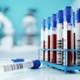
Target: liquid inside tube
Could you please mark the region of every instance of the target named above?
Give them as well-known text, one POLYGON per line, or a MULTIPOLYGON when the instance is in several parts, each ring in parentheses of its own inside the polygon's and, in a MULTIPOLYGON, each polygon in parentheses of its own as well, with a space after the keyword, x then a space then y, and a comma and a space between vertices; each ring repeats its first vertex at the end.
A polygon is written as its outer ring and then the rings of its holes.
MULTIPOLYGON (((45 49, 45 18, 42 22, 41 33, 41 48, 44 49, 45 49)), ((45 50, 42 50, 41 53, 41 60, 45 60, 45 50)))
MULTIPOLYGON (((48 49, 50 49, 50 35, 48 35, 48 49)), ((48 60, 50 63, 50 50, 48 50, 48 60)))
MULTIPOLYGON (((43 52, 43 60, 45 60, 45 51, 44 49, 43 52)), ((43 42, 43 48, 45 49, 45 39, 43 42)))
MULTIPOLYGON (((76 49, 76 35, 77 34, 73 33, 74 39, 74 49, 76 49)), ((74 51, 74 64, 76 64, 76 51, 74 51)))
MULTIPOLYGON (((72 49, 72 32, 73 31, 69 30, 67 32, 67 49, 72 49)), ((73 58, 72 53, 71 51, 68 51, 67 56, 67 64, 68 66, 72 66, 73 65, 72 62, 72 56, 73 58)))
POLYGON ((50 50, 47 49, 50 49, 50 31, 51 23, 51 19, 52 18, 48 17, 47 22, 47 24, 45 36, 45 47, 47 50, 45 52, 45 61, 51 62, 50 61, 50 50))
MULTIPOLYGON (((70 22, 70 24, 66 22, 68 21, 65 21, 64 24, 64 32, 63 37, 64 35, 64 42, 63 40, 64 44, 63 42, 64 48, 65 49, 72 49, 72 38, 73 40, 72 35, 72 24, 70 22)), ((72 66, 73 64, 73 55, 71 51, 66 51, 68 52, 63 53, 63 58, 64 56, 63 61, 64 65, 68 66, 72 66), (65 63, 65 59, 64 61, 65 57, 65 54, 67 54, 66 57, 66 65, 65 63)))
MULTIPOLYGON (((56 34, 52 34, 52 49, 56 49, 56 46, 57 38, 56 34)), ((52 51, 52 61, 50 62, 55 63, 56 63, 56 51, 52 51)))
MULTIPOLYGON (((41 30, 41 48, 44 49, 45 47, 45 42, 44 35, 45 37, 44 33, 45 34, 44 30, 41 30)), ((42 50, 41 53, 41 60, 45 60, 45 50, 42 50)))

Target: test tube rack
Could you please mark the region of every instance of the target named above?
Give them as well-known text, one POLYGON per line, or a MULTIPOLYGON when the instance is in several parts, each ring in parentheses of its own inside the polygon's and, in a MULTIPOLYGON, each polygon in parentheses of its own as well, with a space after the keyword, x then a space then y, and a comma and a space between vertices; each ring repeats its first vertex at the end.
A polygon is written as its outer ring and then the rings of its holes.
POLYGON ((79 66, 75 64, 74 64, 71 66, 66 66, 66 57, 68 53, 66 52, 71 51, 73 54, 74 51, 78 52, 76 51, 80 51, 80 48, 79 50, 73 49, 45 49, 39 48, 38 51, 38 59, 40 60, 43 65, 48 65, 46 66, 52 67, 58 69, 63 70, 66 75, 67 71, 71 71, 78 70, 80 71, 80 66, 79 66), (65 58, 64 62, 65 60, 64 65, 60 65, 58 64, 45 61, 44 61, 40 59, 40 52, 44 50, 47 51, 51 50, 49 51, 60 51, 64 52, 64 60, 65 58))

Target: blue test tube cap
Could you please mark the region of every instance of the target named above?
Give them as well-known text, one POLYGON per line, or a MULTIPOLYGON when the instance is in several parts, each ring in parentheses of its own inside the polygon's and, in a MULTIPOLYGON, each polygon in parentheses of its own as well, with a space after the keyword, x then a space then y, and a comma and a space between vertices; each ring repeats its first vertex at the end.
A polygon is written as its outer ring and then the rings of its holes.
POLYGON ((24 62, 24 59, 12 59, 12 60, 14 63, 19 62, 24 62))
POLYGON ((79 8, 76 13, 76 16, 77 22, 80 22, 80 8, 79 8))
POLYGON ((56 20, 56 14, 53 14, 52 17, 52 21, 55 22, 56 20))
POLYGON ((35 69, 39 68, 41 64, 40 60, 34 60, 32 61, 34 65, 31 69, 35 69))
POLYGON ((43 19, 42 24, 43 30, 45 30, 46 24, 45 26, 46 22, 45 19, 43 19))
POLYGON ((52 22, 51 20, 52 24, 52 28, 56 28, 57 26, 56 14, 53 14, 52 17, 52 22))
POLYGON ((48 17, 47 22, 48 30, 50 30, 51 24, 51 19, 52 18, 48 17))
POLYGON ((67 6, 66 8, 65 6, 64 12, 64 16, 65 20, 69 23, 71 23, 72 15, 72 7, 71 6, 67 6))
POLYGON ((63 10, 59 10, 57 15, 57 19, 59 23, 63 23, 63 10))

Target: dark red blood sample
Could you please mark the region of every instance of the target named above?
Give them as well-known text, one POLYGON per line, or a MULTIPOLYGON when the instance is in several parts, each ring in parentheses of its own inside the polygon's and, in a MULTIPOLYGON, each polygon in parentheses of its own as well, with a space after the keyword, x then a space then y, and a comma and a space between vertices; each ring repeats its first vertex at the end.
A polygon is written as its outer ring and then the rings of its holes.
MULTIPOLYGON (((73 34, 74 36, 74 49, 76 49, 76 40, 75 33, 73 34)), ((74 51, 74 64, 76 64, 76 51, 74 51)))
MULTIPOLYGON (((48 35, 48 49, 50 49, 50 35, 48 35)), ((50 50, 48 50, 48 61, 50 61, 50 50)))
MULTIPOLYGON (((56 34, 52 34, 52 49, 56 49, 56 46, 57 38, 56 34)), ((56 51, 52 51, 52 61, 50 62, 55 63, 56 63, 56 51)))
MULTIPOLYGON (((43 50, 43 60, 45 60, 45 50, 43 50)), ((43 41, 43 48, 45 48, 45 41, 43 41)))
MULTIPOLYGON (((72 49, 72 34, 70 33, 72 33, 69 29, 67 32, 67 49, 72 49)), ((70 51, 68 51, 67 58, 67 66, 72 66, 72 52, 70 51)))

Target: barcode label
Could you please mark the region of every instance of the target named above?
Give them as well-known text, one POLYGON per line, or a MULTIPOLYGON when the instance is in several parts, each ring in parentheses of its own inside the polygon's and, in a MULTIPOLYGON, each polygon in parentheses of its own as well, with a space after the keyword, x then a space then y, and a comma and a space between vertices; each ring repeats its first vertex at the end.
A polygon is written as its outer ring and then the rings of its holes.
POLYGON ((16 70, 21 69, 23 68, 23 64, 21 63, 17 64, 15 64, 3 66, 4 68, 4 72, 16 70))
POLYGON ((33 63, 31 62, 23 62, 25 63, 20 63, 7 65, 3 66, 4 72, 13 71, 13 70, 17 70, 29 67, 32 67, 33 65, 33 63))

